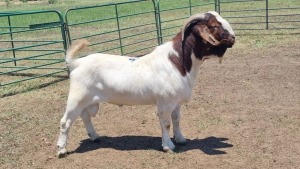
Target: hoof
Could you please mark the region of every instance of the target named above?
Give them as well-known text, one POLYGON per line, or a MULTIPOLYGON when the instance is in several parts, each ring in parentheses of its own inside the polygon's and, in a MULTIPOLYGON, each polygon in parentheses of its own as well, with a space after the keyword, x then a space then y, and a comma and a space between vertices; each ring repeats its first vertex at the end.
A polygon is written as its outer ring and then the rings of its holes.
POLYGON ((167 153, 174 153, 174 151, 172 151, 176 148, 174 146, 174 149, 168 148, 170 147, 165 146, 164 148, 163 146, 163 151, 167 153))
POLYGON ((174 135, 174 137, 176 144, 181 145, 186 145, 187 143, 186 139, 183 137, 175 137, 174 135))
POLYGON ((176 141, 176 144, 182 146, 183 146, 187 145, 187 141, 176 141))
POLYGON ((98 137, 90 138, 91 141, 95 142, 99 142, 100 140, 100 136, 96 136, 98 137))
POLYGON ((96 142, 100 140, 100 136, 97 134, 88 134, 88 135, 90 138, 90 140, 96 142))
POLYGON ((61 158, 65 157, 68 153, 66 148, 61 148, 63 149, 59 149, 57 153, 57 157, 60 158, 61 158))

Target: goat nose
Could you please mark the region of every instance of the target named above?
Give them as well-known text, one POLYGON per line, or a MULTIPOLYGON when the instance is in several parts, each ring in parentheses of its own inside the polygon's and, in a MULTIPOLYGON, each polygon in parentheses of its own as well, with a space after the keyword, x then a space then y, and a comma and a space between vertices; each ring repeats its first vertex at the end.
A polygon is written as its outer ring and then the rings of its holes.
POLYGON ((228 37, 227 46, 228 48, 232 48, 233 44, 234 46, 235 40, 235 36, 233 35, 228 37))
POLYGON ((233 43, 235 42, 235 36, 231 36, 229 40, 233 43))

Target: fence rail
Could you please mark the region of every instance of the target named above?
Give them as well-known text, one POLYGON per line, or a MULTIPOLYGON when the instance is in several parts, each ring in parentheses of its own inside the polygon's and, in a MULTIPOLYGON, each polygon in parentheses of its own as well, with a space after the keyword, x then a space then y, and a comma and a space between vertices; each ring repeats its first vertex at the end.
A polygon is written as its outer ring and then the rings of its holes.
POLYGON ((113 3, 95 6, 87 7, 73 8, 66 11, 65 18, 66 24, 68 27, 67 32, 69 39, 69 45, 74 40, 85 38, 89 39, 92 43, 91 46, 98 52, 110 52, 110 53, 123 55, 134 54, 139 51, 145 51, 157 45, 157 39, 152 37, 158 37, 157 21, 156 23, 155 2, 156 1, 138 0, 122 3, 113 3), (75 16, 79 15, 83 12, 88 12, 93 14, 86 18, 79 19, 75 16), (78 32, 77 29, 85 29, 88 27, 94 27, 98 28, 90 32, 78 32), (139 9, 139 10, 126 11, 129 7, 139 9), (145 44, 147 43, 152 45, 144 47, 139 44, 145 44), (144 6, 141 10, 139 6, 144 6), (143 16, 143 20, 139 19, 143 16), (134 46, 134 48, 130 47, 134 46))
POLYGON ((60 12, 52 10, 47 11, 18 12, 10 13, 0 13, 0 41, 1 45, 0 52, 0 86, 5 86, 33 79, 61 73, 67 70, 63 64, 64 60, 61 56, 64 54, 66 48, 65 35, 62 33, 64 28, 64 21, 60 12))
MULTIPOLYGON (((63 76, 67 75, 64 60, 65 51, 74 40, 86 38, 91 42, 90 51, 97 52, 105 52, 113 54, 130 55, 135 56, 144 54, 149 52, 156 46, 169 40, 173 35, 179 31, 185 19, 191 15, 203 11, 215 10, 230 22, 238 34, 248 31, 281 30, 287 29, 294 30, 300 30, 300 3, 296 0, 294 5, 288 4, 281 1, 257 0, 143 0, 132 0, 127 2, 106 4, 94 6, 82 7, 68 9, 64 15, 57 11, 52 10, 42 11, 18 12, 10 12, 0 13, 0 89, 13 84, 42 77, 50 77, 54 75, 63 76)), ((44 83, 40 81, 37 83, 44 83)))

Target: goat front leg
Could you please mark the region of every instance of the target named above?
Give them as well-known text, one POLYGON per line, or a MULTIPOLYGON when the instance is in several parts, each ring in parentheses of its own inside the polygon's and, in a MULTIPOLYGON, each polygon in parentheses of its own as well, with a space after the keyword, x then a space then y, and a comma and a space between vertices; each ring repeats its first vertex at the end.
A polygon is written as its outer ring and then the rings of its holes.
POLYGON ((169 134, 171 122, 171 110, 170 112, 166 111, 162 111, 158 109, 158 113, 157 114, 159 118, 162 134, 162 146, 164 151, 167 152, 172 152, 175 148, 175 146, 171 140, 169 134))
POLYGON ((172 117, 173 130, 174 138, 176 142, 176 143, 181 144, 185 144, 186 142, 186 140, 182 134, 180 127, 180 106, 177 106, 172 112, 171 118, 172 117))

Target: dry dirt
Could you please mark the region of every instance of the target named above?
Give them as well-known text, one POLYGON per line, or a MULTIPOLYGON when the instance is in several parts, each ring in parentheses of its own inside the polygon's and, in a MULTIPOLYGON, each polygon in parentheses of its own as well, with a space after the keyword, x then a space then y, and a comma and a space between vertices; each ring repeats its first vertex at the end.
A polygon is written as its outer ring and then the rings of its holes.
POLYGON ((273 44, 262 47, 254 43, 238 42, 235 48, 228 51, 222 64, 212 60, 205 61, 201 68, 191 101, 187 104, 182 106, 182 129, 187 139, 187 146, 177 146, 176 153, 163 153, 161 146, 160 130, 158 120, 155 114, 155 106, 126 106, 120 107, 108 104, 101 104, 101 109, 93 120, 95 128, 102 137, 99 142, 92 142, 88 140, 82 121, 78 119, 71 130, 68 145, 69 154, 66 158, 60 159, 55 158, 56 149, 55 145, 59 130, 59 121, 64 111, 68 92, 68 84, 67 80, 36 90, 7 97, 1 98, 0 107, 1 148, 0 155, 0 168, 158 168, 289 168, 300 168, 300 48, 299 41, 295 39, 294 43, 278 44, 273 44))

